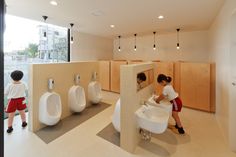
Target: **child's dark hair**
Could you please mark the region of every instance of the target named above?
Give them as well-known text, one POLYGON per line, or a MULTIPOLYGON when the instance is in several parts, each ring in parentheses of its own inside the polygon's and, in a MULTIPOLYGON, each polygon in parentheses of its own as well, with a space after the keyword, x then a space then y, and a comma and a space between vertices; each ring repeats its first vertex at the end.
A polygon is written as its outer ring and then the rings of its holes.
POLYGON ((22 79, 24 74, 23 73, 23 72, 19 70, 16 70, 12 72, 10 76, 11 76, 11 77, 14 81, 18 81, 22 79))
POLYGON ((172 81, 172 78, 163 74, 159 74, 157 78, 157 82, 160 83, 163 81, 165 81, 169 83, 172 81))
POLYGON ((142 73, 138 73, 137 77, 139 80, 146 81, 146 77, 145 73, 141 72, 142 73))

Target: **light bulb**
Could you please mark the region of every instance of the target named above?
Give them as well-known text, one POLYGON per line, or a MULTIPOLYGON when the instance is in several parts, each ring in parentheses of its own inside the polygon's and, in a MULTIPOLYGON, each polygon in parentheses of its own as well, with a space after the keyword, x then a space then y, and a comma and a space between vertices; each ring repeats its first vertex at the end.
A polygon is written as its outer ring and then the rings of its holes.
POLYGON ((50 1, 50 4, 56 6, 59 4, 55 1, 50 1))
POLYGON ((119 53, 121 50, 120 46, 118 49, 119 53))
POLYGON ((154 43, 153 48, 153 50, 156 50, 156 45, 154 43))
POLYGON ((176 47, 178 51, 180 48, 179 43, 177 43, 177 47, 176 47))

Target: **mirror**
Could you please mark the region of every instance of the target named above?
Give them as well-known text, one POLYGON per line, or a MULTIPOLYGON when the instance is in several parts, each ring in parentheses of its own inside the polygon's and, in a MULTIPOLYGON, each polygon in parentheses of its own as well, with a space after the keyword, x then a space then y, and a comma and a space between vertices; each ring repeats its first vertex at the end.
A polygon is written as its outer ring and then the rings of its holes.
POLYGON ((153 69, 149 69, 151 70, 144 71, 137 74, 137 91, 138 91, 142 89, 153 83, 154 77, 154 71, 153 69))

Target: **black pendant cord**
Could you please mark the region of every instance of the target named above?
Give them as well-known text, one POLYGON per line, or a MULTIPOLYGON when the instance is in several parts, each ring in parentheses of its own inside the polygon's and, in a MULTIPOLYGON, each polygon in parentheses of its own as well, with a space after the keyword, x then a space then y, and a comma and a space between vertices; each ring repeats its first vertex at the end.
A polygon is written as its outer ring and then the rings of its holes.
POLYGON ((74 23, 70 23, 71 28, 70 31, 71 29, 70 36, 70 41, 72 45, 74 41, 73 34, 73 29, 72 29, 74 25, 74 23))
POLYGON ((181 48, 180 47, 179 40, 179 33, 180 29, 179 28, 175 30, 177 30, 177 49, 181 48))
POLYGON ((120 40, 121 36, 118 36, 119 40, 119 44, 118 51, 121 51, 120 40))
POLYGON ((156 32, 153 32, 154 36, 154 41, 153 48, 155 51, 156 47, 156 36, 155 38, 156 32))

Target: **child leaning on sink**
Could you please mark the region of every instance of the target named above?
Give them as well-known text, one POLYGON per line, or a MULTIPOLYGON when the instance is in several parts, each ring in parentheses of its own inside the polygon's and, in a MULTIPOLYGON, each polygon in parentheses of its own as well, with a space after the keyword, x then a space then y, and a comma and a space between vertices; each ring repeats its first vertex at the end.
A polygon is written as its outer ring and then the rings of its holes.
POLYGON ((178 129, 179 134, 184 134, 185 132, 181 123, 178 113, 181 112, 182 106, 182 102, 180 98, 178 97, 178 93, 176 93, 174 89, 170 83, 172 79, 170 79, 172 78, 163 74, 159 74, 157 78, 157 81, 160 85, 164 86, 162 93, 159 97, 153 99, 158 103, 165 98, 167 98, 169 100, 173 107, 172 108, 172 116, 174 119, 176 123, 175 128, 178 129))

